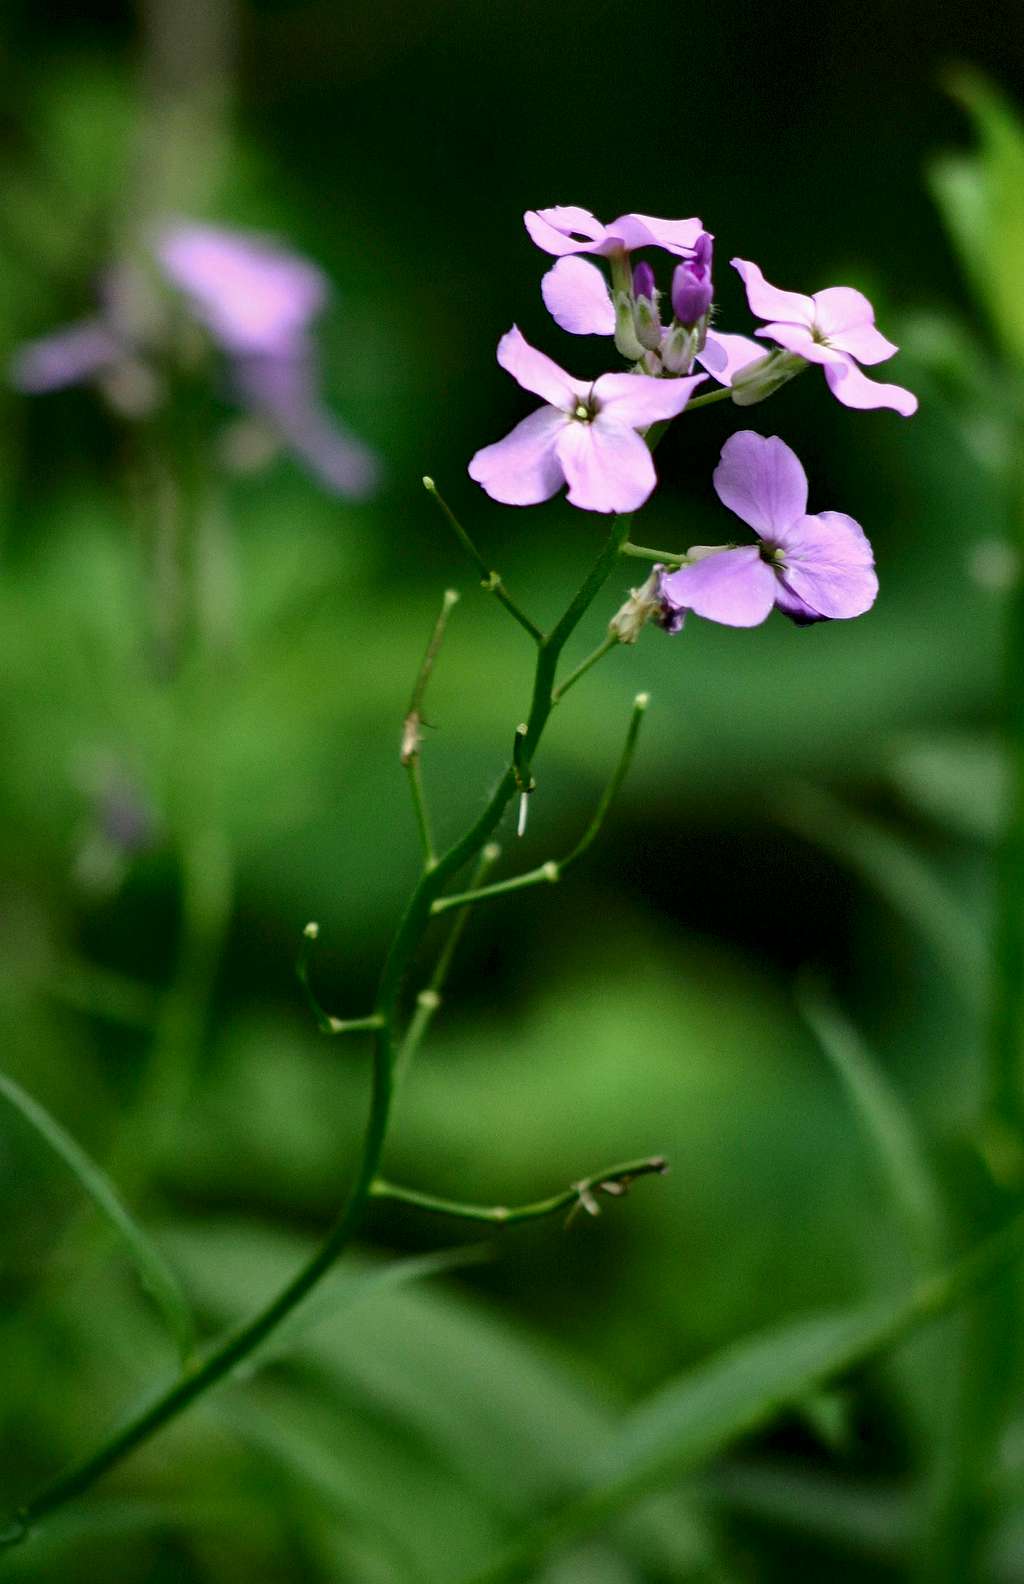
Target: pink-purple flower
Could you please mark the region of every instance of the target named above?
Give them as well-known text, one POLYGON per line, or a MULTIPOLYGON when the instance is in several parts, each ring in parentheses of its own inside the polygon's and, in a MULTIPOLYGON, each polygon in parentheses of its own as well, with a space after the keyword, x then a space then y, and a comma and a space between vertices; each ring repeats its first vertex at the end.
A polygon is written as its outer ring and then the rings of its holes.
POLYGON ((590 211, 575 206, 557 206, 524 213, 524 223, 534 243, 548 253, 561 256, 587 253, 608 256, 624 253, 643 247, 656 246, 682 257, 690 257, 704 228, 698 217, 675 221, 639 214, 623 215, 606 226, 597 220, 590 211))
POLYGON ((577 380, 528 343, 515 326, 499 342, 497 360, 522 387, 543 398, 545 405, 519 423, 505 438, 476 452, 469 466, 469 474, 494 500, 511 505, 534 505, 551 497, 566 483, 569 503, 590 511, 627 513, 640 507, 655 487, 656 477, 650 450, 638 432, 680 414, 703 375, 669 381, 642 374, 607 373, 592 382, 577 380))
POLYGON ((775 606, 799 624, 860 616, 872 606, 878 591, 872 548, 858 523, 841 512, 807 513, 808 486, 804 469, 793 451, 778 437, 763 437, 752 431, 740 431, 726 441, 713 479, 721 501, 758 534, 760 543, 751 546, 695 547, 689 551, 690 563, 661 575, 660 590, 668 618, 690 611, 709 620, 736 627, 759 626, 775 606))
POLYGON ((842 404, 855 409, 890 408, 907 417, 917 411, 917 397, 901 386, 873 381, 863 374, 859 365, 876 365, 892 357, 899 350, 876 329, 872 305, 864 295, 850 287, 831 287, 809 296, 782 290, 767 283, 758 265, 736 257, 731 261, 743 280, 750 308, 757 318, 769 321, 755 332, 809 361, 822 365, 830 390, 842 404))
MULTIPOLYGON (((191 318, 201 324, 226 355, 234 395, 274 433, 332 492, 353 497, 365 497, 376 483, 376 457, 329 413, 320 397, 318 359, 311 326, 328 299, 328 282, 317 266, 259 235, 181 220, 165 225, 153 239, 153 254, 164 281, 183 296, 191 318)), ((131 415, 140 417, 157 402, 158 384, 153 366, 168 349, 169 324, 140 273, 119 266, 105 275, 101 313, 20 348, 10 371, 17 387, 34 395, 94 379, 112 390, 124 385, 127 371, 146 376, 147 403, 137 402, 131 415)))

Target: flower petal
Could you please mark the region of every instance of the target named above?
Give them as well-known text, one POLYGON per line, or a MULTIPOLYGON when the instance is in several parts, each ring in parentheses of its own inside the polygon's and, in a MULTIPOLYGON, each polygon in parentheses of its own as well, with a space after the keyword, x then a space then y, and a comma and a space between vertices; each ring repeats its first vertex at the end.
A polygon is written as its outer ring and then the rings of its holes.
POLYGON ((779 541, 786 554, 781 573, 787 587, 813 610, 828 619, 845 619, 863 614, 874 603, 878 590, 872 548, 859 524, 845 513, 827 511, 814 515, 806 515, 792 524, 779 541))
POLYGON ((568 499, 572 504, 591 511, 625 513, 638 509, 648 497, 656 484, 656 475, 649 448, 630 427, 602 419, 600 414, 592 423, 569 422, 557 438, 557 454, 569 486, 568 499))
POLYGON ((593 393, 599 408, 597 421, 604 419, 633 428, 646 427, 650 424, 674 418, 684 409, 694 389, 708 378, 703 374, 670 380, 648 375, 625 373, 610 373, 601 376, 594 382, 593 393))
POLYGON ((250 357, 234 359, 233 372, 239 395, 252 410, 265 415, 296 457, 332 492, 350 499, 364 499, 372 492, 378 480, 379 467, 374 453, 335 419, 321 401, 318 376, 312 348, 308 345, 293 358, 269 357, 250 357))
POLYGON ((125 355, 121 344, 100 319, 90 319, 68 326, 42 338, 25 343, 15 352, 10 371, 12 384, 26 394, 40 394, 65 388, 86 381, 118 362, 125 355))
POLYGON ((841 403, 855 409, 889 408, 907 417, 917 412, 918 401, 915 395, 905 388, 892 384, 873 381, 864 375, 852 358, 844 353, 840 363, 831 363, 825 367, 825 375, 832 392, 841 403))
POLYGON ((811 298, 802 294, 785 291, 773 286, 765 280, 762 272, 756 264, 739 258, 735 258, 730 261, 743 280, 750 309, 759 318, 767 320, 778 320, 810 327, 814 321, 814 304, 811 298))
POLYGON ((563 256, 543 277, 541 287, 544 302, 555 321, 565 331, 575 334, 613 335, 615 328, 615 311, 605 277, 598 267, 577 256, 563 256))
POLYGON ((803 326, 780 321, 766 324, 754 331, 756 336, 773 340, 788 351, 794 352, 808 361, 823 364, 842 361, 845 355, 815 340, 810 330, 803 326))
POLYGON ((808 487, 804 470, 794 452, 779 437, 764 437, 753 431, 739 431, 726 441, 713 477, 714 486, 723 503, 757 532, 777 543, 786 529, 806 512, 808 487))
POLYGON ((662 577, 661 592, 671 607, 691 611, 707 619, 733 627, 753 627, 763 622, 772 610, 776 595, 776 577, 771 567, 762 559, 758 545, 715 552, 662 577))
POLYGON ((499 340, 496 360, 523 387, 552 405, 569 412, 577 400, 586 397, 589 387, 586 383, 575 380, 544 354, 529 345, 516 325, 499 340))
POLYGON ((319 269, 306 260, 279 248, 275 243, 257 235, 211 226, 182 222, 166 227, 156 240, 156 255, 168 279, 191 299, 194 311, 224 347, 237 354, 280 354, 288 352, 327 300, 327 281, 319 269))
POLYGON ((647 246, 658 246, 677 256, 691 256, 703 229, 702 221, 696 217, 676 221, 635 213, 618 217, 607 228, 608 239, 616 239, 628 251, 647 246))
POLYGON ((863 363, 871 365, 886 360, 899 349, 875 328, 873 306, 862 293, 847 287, 831 287, 813 295, 816 327, 832 346, 848 353, 863 363))
POLYGON ((709 329, 706 336, 705 346, 695 359, 721 384, 727 387, 731 386, 734 376, 744 367, 765 355, 765 350, 750 338, 733 334, 723 334, 709 329))
POLYGON ((523 218, 528 233, 537 246, 551 254, 564 255, 582 252, 594 252, 606 236, 606 228, 587 210, 574 206, 555 206, 535 211, 527 211, 523 218))
POLYGON ((547 405, 525 418, 503 439, 477 451, 468 467, 469 475, 495 500, 505 504, 520 506, 538 504, 554 495, 563 483, 563 471, 557 456, 556 444, 564 428, 577 426, 559 409, 547 405))
POLYGON ((788 586, 784 575, 776 575, 775 600, 776 608, 799 626, 808 625, 827 619, 811 607, 788 586))

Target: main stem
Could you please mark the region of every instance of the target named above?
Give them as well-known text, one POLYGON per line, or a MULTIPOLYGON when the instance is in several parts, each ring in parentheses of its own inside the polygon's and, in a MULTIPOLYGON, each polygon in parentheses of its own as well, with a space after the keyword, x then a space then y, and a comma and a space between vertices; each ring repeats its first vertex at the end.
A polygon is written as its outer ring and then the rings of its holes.
MULTIPOLYGON (((500 821, 517 787, 516 770, 509 764, 484 811, 466 833, 421 876, 395 934, 381 974, 373 1015, 382 1019, 374 1037, 370 1110, 357 1172, 341 1212, 318 1251, 269 1304, 91 1456, 54 1481, 20 1510, 11 1529, 0 1536, 0 1545, 17 1544, 44 1517, 69 1503, 222 1379, 257 1348, 318 1283, 351 1240, 361 1224, 382 1159, 394 1093, 398 1011, 403 983, 431 919, 431 908, 451 877, 482 850, 500 821)), ((616 517, 604 547, 558 624, 538 644, 531 703, 521 750, 521 766, 528 770, 554 706, 553 696, 558 662, 567 641, 613 569, 629 530, 629 517, 616 517)))

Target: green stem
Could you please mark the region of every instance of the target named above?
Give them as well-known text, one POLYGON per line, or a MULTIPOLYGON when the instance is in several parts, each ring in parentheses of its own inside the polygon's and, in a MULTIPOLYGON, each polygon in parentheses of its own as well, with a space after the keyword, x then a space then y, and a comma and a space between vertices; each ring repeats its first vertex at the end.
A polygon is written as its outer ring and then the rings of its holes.
POLYGON ((531 871, 494 884, 440 897, 431 906, 435 915, 457 908, 464 908, 542 883, 556 883, 582 858, 597 839, 613 801, 629 769, 634 753, 640 726, 649 703, 649 695, 643 692, 636 697, 629 727, 621 755, 590 822, 579 842, 565 858, 558 861, 552 860, 531 871))
POLYGON ((663 563, 669 565, 678 566, 684 564, 687 560, 687 555, 683 553, 669 552, 644 547, 628 542, 622 546, 620 553, 625 556, 632 557, 655 563, 663 563))
POLYGON ((487 1206, 448 1199, 397 1185, 379 1178, 371 1186, 372 1197, 405 1203, 431 1212, 479 1222, 507 1225, 543 1218, 565 1209, 583 1209, 593 1216, 601 1212, 597 1197, 600 1192, 611 1197, 620 1197, 626 1193, 634 1180, 645 1175, 662 1174, 669 1168, 664 1157, 656 1156, 623 1163, 594 1174, 549 1197, 518 1206, 487 1206))
POLYGON ((616 634, 610 632, 599 646, 576 667, 565 680, 553 689, 552 698, 556 705, 572 687, 596 664, 611 650, 619 645, 620 640, 616 634))
MULTIPOLYGON (((401 1043, 396 1062, 395 1080, 396 1090, 401 1087, 412 1061, 443 1002, 442 993, 459 943, 469 918, 468 910, 458 912, 452 922, 428 983, 417 994, 414 1011, 401 1043)), ((471 880, 470 890, 479 888, 501 855, 501 848, 495 843, 488 843, 482 850, 471 880)))
POLYGON ((311 983, 310 966, 311 947, 319 938, 319 924, 310 921, 305 927, 296 966, 296 974, 320 1032, 330 1035, 376 1030, 383 1026, 383 1019, 376 1013, 358 1018, 342 1020, 326 1012, 316 995, 311 983))
POLYGON ((489 568, 488 564, 429 476, 423 476, 423 485, 444 514, 463 548, 481 572, 481 586, 487 591, 492 593, 518 624, 524 628, 538 645, 544 640, 542 632, 511 598, 499 574, 489 568))
POLYGON ((704 395, 692 398, 687 403, 683 413, 691 412, 696 409, 720 402, 732 398, 733 392, 729 386, 704 395))
POLYGON ((404 760, 423 854, 423 860, 426 867, 432 867, 436 860, 436 856, 431 823, 423 783, 420 756, 418 751, 404 760))
POLYGON ((407 773, 422 844, 425 866, 430 869, 436 861, 436 857, 429 814, 422 778, 420 759, 423 720, 422 709, 426 691, 440 647, 443 641, 450 612, 459 599, 459 593, 450 589, 445 592, 440 613, 437 618, 418 672, 404 721, 400 756, 407 773))
MULTIPOLYGON (((222 1342, 207 1358, 92 1454, 39 1492, 19 1512, 12 1527, 0 1537, 0 1547, 22 1541, 41 1518, 66 1505, 218 1383, 261 1344, 321 1280, 359 1229, 380 1167, 394 1095, 395 1069, 395 1026, 402 987, 431 919, 432 905, 452 876, 481 851, 491 836, 516 790, 516 770, 510 763, 482 813, 468 831, 421 876, 393 938, 381 975, 373 1017, 381 1021, 375 1028, 370 1108, 358 1168, 344 1205, 322 1244, 303 1268, 256 1316, 222 1342)), ((615 518, 606 543, 557 626, 538 645, 533 691, 524 744, 527 764, 535 751, 551 713, 554 674, 564 646, 608 576, 628 535, 630 518, 615 518)))

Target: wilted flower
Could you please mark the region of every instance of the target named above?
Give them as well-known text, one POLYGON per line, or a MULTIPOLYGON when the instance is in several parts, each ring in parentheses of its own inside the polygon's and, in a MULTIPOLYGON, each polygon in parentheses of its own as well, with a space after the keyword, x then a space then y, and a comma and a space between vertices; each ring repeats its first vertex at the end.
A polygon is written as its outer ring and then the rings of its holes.
POLYGON ((715 489, 725 505, 760 535, 760 544, 748 546, 694 547, 688 552, 690 563, 661 576, 661 596, 674 611, 690 611, 712 621, 738 627, 756 626, 764 621, 774 606, 800 624, 858 616, 872 607, 878 588, 871 547, 859 524, 843 513, 828 511, 809 516, 806 511, 808 490, 805 472, 794 452, 778 437, 765 438, 749 430, 733 434, 724 446, 714 476, 715 489))
POLYGON ((515 326, 499 342, 497 359, 522 387, 545 399, 546 405, 520 422, 503 440, 477 451, 469 466, 470 475, 494 500, 513 505, 533 505, 548 499, 566 482, 570 504, 598 512, 630 512, 643 504, 655 486, 656 476, 650 451, 637 431, 680 414, 703 375, 670 381, 640 374, 608 373, 591 382, 576 380, 527 342, 515 326))
POLYGON ((605 226, 587 210, 573 206, 557 206, 524 213, 524 223, 534 243, 546 252, 559 256, 586 253, 610 256, 649 246, 657 246, 679 256, 690 256, 704 227, 698 218, 673 221, 640 214, 627 214, 605 226))
MULTIPOLYGON (((259 416, 329 489, 346 496, 365 496, 376 482, 375 456, 332 417, 321 402, 316 351, 311 332, 312 323, 327 301, 328 281, 312 263, 263 238, 232 230, 182 221, 165 225, 154 238, 153 253, 162 279, 184 296, 191 316, 210 334, 228 358, 234 393, 249 410, 259 416)), ((148 314, 145 329, 123 309, 123 299, 139 295, 122 287, 137 284, 122 267, 105 277, 102 314, 21 347, 12 364, 12 380, 24 392, 39 393, 90 380, 100 383, 121 410, 140 417, 160 399, 153 362, 168 349, 171 333, 165 316, 148 314)))
POLYGON ((892 357, 899 350, 875 328, 873 305, 859 292, 849 287, 831 287, 810 296, 778 289, 766 282, 758 265, 736 257, 731 261, 743 280, 751 312, 769 322, 755 332, 809 361, 823 365, 828 385, 838 400, 848 407, 860 409, 890 408, 907 417, 917 411, 917 398, 905 388, 868 379, 858 365, 876 365, 892 357))

